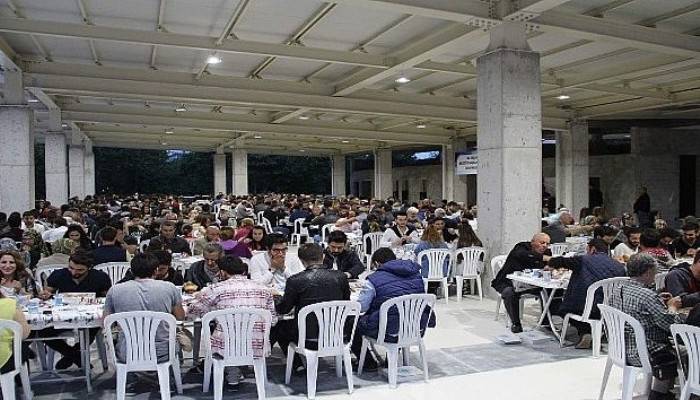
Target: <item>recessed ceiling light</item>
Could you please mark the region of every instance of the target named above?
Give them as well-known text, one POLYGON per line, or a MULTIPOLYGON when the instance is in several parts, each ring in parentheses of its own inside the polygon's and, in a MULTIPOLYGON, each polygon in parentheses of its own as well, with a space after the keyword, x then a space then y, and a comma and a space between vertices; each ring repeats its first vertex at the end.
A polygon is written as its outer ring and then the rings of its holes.
POLYGON ((171 129, 166 129, 165 132, 165 134, 172 134, 175 132, 171 129))
POLYGON ((68 126, 68 124, 64 123, 62 123, 62 128, 67 128, 68 126))
POLYGON ((255 139, 260 139, 263 137, 259 135, 255 135, 254 138, 255 139))
POLYGON ((300 149, 299 152, 304 152, 307 150, 303 149, 300 149))
POLYGON ((416 128, 421 129, 425 129, 426 127, 426 125, 424 124, 420 124, 416 125, 416 128))
POLYGON ((181 104, 183 105, 178 106, 175 108, 175 112, 186 112, 187 110, 187 106, 186 108, 185 104, 181 104))
POLYGON ((311 117, 304 115, 300 115, 298 118, 298 119, 303 120, 307 120, 311 117))
POLYGON ((168 143, 164 141, 160 143, 162 144, 161 145, 165 146, 169 144, 168 143))
POLYGON ((562 94, 562 95, 557 96, 556 98, 559 100, 567 100, 571 98, 570 96, 562 94))
POLYGON ((411 81, 411 79, 405 76, 401 76, 395 80, 395 82, 400 83, 407 83, 411 81))
POLYGON ((220 57, 215 54, 208 56, 207 61, 208 64, 218 64, 222 62, 222 61, 221 57, 220 57))
POLYGON ((30 98, 26 101, 29 103, 38 103, 39 101, 39 100, 32 98, 30 98))
POLYGON ((343 140, 340 142, 345 143, 349 143, 349 140, 343 140))

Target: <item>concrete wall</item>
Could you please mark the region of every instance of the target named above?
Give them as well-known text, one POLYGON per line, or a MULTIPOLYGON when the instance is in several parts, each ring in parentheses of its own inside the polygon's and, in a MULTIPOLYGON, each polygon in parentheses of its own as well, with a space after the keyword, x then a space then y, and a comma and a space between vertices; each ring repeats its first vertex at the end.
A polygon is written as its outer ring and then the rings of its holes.
MULTIPOLYGON (((422 189, 424 183, 427 190, 427 197, 434 199, 440 199, 442 195, 442 169, 441 165, 431 165, 429 166, 421 166, 393 168, 392 179, 392 186, 395 190, 396 181, 399 181, 399 197, 404 189, 405 181, 408 181, 409 202, 419 201, 419 195, 422 189)), ((361 181, 371 181, 373 185, 374 176, 372 169, 367 170, 353 171, 350 177, 350 187, 354 194, 357 195, 355 191, 356 184, 361 181)))

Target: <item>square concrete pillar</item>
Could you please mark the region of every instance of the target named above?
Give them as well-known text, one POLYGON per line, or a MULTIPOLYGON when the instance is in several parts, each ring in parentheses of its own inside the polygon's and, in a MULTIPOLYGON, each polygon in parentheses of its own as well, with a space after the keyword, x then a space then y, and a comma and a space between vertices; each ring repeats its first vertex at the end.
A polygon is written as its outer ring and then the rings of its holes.
POLYGON ((556 199, 557 205, 561 204, 570 209, 573 215, 577 217, 581 209, 589 206, 589 161, 588 148, 589 142, 588 125, 586 121, 577 121, 570 123, 569 131, 556 131, 556 199))
POLYGON ((331 157, 332 165, 332 196, 346 196, 346 157, 343 155, 335 155, 331 157))
POLYGON ((44 148, 45 166, 46 196, 46 200, 57 206, 67 203, 68 197, 68 179, 67 156, 67 141, 64 132, 47 132, 45 136, 45 144, 44 148))
POLYGON ((33 112, 29 107, 21 106, 6 106, 0 107, 0 211, 8 214, 15 211, 22 212, 34 208, 35 194, 34 155, 34 138, 32 126, 33 118, 33 112))
POLYGON ((84 191, 86 196, 88 195, 95 196, 95 154, 91 151, 89 152, 85 152, 84 159, 84 191))
POLYGON ((454 191, 455 169, 455 155, 454 148, 450 145, 443 145, 441 154, 442 156, 442 199, 446 199, 450 201, 454 200, 454 191))
POLYGON ((509 252, 517 242, 528 241, 541 227, 541 197, 542 175, 540 73, 539 53, 530 51, 527 46, 524 23, 506 23, 491 30, 491 42, 487 53, 477 59, 478 121, 478 178, 479 236, 491 257, 509 252))
MULTIPOLYGON (((453 173, 452 181, 453 181, 452 187, 453 195, 449 200, 453 200, 457 202, 461 202, 467 205, 467 195, 468 191, 467 182, 467 175, 456 175, 453 173)), ((458 139, 459 140, 454 140, 452 146, 453 150, 453 154, 460 152, 463 152, 467 150, 467 145, 466 140, 458 139)), ((453 156, 452 164, 454 169, 456 165, 456 156, 453 156)))
POLYGON ((392 169, 392 151, 389 149, 377 149, 374 153, 374 198, 385 200, 393 196, 392 169))
POLYGON ((248 194, 248 169, 247 158, 248 154, 246 150, 240 149, 236 149, 232 151, 232 189, 234 195, 244 195, 248 194))
POLYGON ((218 153, 214 155, 214 195, 218 195, 220 193, 226 193, 226 155, 222 153, 218 153))
POLYGON ((84 176, 85 164, 85 152, 83 146, 70 145, 69 150, 69 197, 77 197, 82 200, 85 196, 85 185, 84 176))

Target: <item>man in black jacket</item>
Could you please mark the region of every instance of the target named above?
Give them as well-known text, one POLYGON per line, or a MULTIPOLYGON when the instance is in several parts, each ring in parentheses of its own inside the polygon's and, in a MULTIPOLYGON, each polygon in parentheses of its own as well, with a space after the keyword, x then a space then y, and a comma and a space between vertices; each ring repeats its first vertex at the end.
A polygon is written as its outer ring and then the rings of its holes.
POLYGON ((700 304, 700 252, 695 254, 692 266, 687 263, 678 264, 671 269, 665 278, 665 291, 670 293, 675 297, 679 297, 682 303, 682 307, 691 307, 700 304))
POLYGON ((346 249, 347 237, 345 233, 341 231, 332 231, 328 237, 328 247, 325 249, 323 263, 327 268, 339 270, 344 273, 348 279, 356 279, 365 269, 356 252, 346 249))
POLYGON ((544 233, 539 233, 534 235, 530 242, 521 242, 517 244, 509 254, 503 266, 492 281, 491 286, 501 294, 505 308, 512 323, 511 330, 514 333, 522 332, 522 328, 520 320, 519 303, 521 295, 525 293, 539 293, 540 289, 538 288, 521 291, 516 291, 511 280, 506 277, 509 274, 527 269, 539 269, 544 268, 545 264, 550 258, 548 247, 550 243, 550 237, 544 233))
POLYGON ((210 283, 217 283, 219 279, 219 270, 218 261, 222 258, 224 253, 222 247, 217 243, 208 243, 203 250, 203 260, 193 263, 186 272, 184 278, 185 282, 191 282, 197 285, 199 291, 210 283))
MULTIPOLYGON (((278 342, 286 355, 289 343, 298 341, 298 326, 297 319, 299 311, 304 307, 308 305, 329 301, 350 299, 350 290, 348 281, 345 274, 339 271, 326 268, 323 264, 323 250, 319 245, 308 243, 301 246, 298 251, 298 256, 306 269, 301 272, 291 276, 287 280, 284 295, 276 304, 276 310, 279 315, 285 315, 295 310, 295 318, 291 320, 280 320, 271 332, 271 343, 278 342)), ((315 340, 318 336, 318 326, 314 316, 310 315, 306 322, 306 347, 314 349, 316 344, 315 340)), ((299 357, 295 357, 295 369, 301 365, 299 357)))

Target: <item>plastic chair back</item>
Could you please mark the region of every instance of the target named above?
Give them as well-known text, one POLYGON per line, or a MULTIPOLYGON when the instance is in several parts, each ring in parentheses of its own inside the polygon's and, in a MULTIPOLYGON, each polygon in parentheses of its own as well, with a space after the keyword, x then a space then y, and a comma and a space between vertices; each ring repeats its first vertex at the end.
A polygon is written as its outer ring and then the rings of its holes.
POLYGON ((427 279, 442 279, 449 275, 449 271, 445 274, 443 267, 445 264, 450 262, 452 255, 451 251, 447 249, 429 249, 420 252, 416 258, 416 262, 421 265, 423 260, 427 257, 428 265, 428 274, 427 279))
MULTIPOLYGON (((629 277, 614 277, 612 278, 602 279, 590 285, 587 290, 585 306, 581 317, 585 320, 589 320, 591 312, 592 312, 596 293, 599 289, 603 291, 604 295, 604 300, 603 304, 609 305, 609 295, 605 297, 606 289, 620 282, 628 281, 629 277)), ((607 289, 608 295, 612 289, 607 289)))
POLYGON ((264 217, 261 217, 261 223, 265 230, 268 235, 273 233, 273 232, 270 220, 264 217))
POLYGON ((371 258, 372 254, 381 246, 381 241, 384 233, 378 232, 371 232, 373 233, 368 233, 364 235, 362 240, 363 248, 364 255, 371 258))
POLYGON ((59 264, 53 264, 49 265, 38 266, 34 272, 35 281, 37 286, 37 290, 40 291, 44 288, 47 278, 56 270, 67 268, 67 265, 59 264))
POLYGON ((550 249, 553 257, 564 255, 567 251, 569 247, 569 243, 555 243, 550 245, 550 249))
POLYGON ((475 246, 473 247, 469 247, 458 249, 455 254, 454 259, 455 266, 460 255, 462 256, 462 267, 461 271, 456 271, 456 275, 461 276, 477 276, 483 268, 483 264, 484 248, 475 246))
POLYGON ((148 239, 140 241, 139 245, 139 249, 141 253, 145 252, 150 242, 150 239, 148 239))
MULTIPOLYGON (((11 331, 13 338, 13 345, 12 347, 14 355, 22 355, 22 349, 23 335, 22 328, 20 324, 12 320, 0 320, 0 332, 6 329, 11 331)), ((12 371, 7 373, 17 374, 21 370, 22 366, 22 357, 14 356, 14 367, 12 371)))
POLYGON ((321 231, 321 242, 325 244, 326 242, 327 244, 327 235, 332 231, 335 226, 335 224, 326 224, 322 226, 321 231))
POLYGON ((601 287, 603 291, 603 304, 610 305, 610 299, 614 290, 626 284, 631 279, 628 277, 616 277, 614 278, 610 278, 599 281, 602 283, 601 287))
POLYGON ((685 378, 685 384, 682 388, 682 392, 681 399, 690 398, 690 392, 700 396, 700 327, 693 326, 685 324, 673 324, 670 328, 673 337, 676 350, 678 353, 679 345, 684 345, 687 352, 688 362, 688 369, 685 378))
POLYGON ((306 321, 309 314, 314 314, 318 324, 318 356, 333 355, 341 354, 345 346, 352 342, 361 307, 359 302, 353 301, 329 301, 308 305, 300 310, 298 316, 298 323, 299 337, 298 343, 299 347, 305 347, 306 339, 306 321), (344 342, 344 329, 346 321, 348 317, 353 317, 353 325, 349 342, 344 342))
POLYGON ((491 259, 490 264, 491 274, 492 274, 491 278, 495 278, 498 273, 505 263, 506 259, 507 259, 507 255, 499 255, 491 259))
MULTIPOLYGON (((175 350, 176 334, 176 321, 174 316, 168 313, 147 311, 132 311, 107 315, 104 321, 105 330, 111 333, 113 324, 117 324, 125 340, 126 353, 124 355, 125 363, 130 370, 149 369, 156 369, 158 362, 158 356, 156 350, 156 334, 160 325, 165 324, 168 332, 169 354, 169 361, 177 363, 175 350)), ((113 340, 107 340, 108 348, 116 364, 122 364, 116 357, 113 340)))
POLYGON ((379 314, 380 316, 377 343, 383 346, 385 338, 389 312, 394 306, 397 310, 399 315, 399 322, 397 342, 397 347, 403 347, 421 340, 421 320, 426 307, 430 307, 433 311, 436 301, 436 296, 433 294, 410 294, 396 297, 386 301, 380 306, 379 314))
POLYGON ((301 218, 297 218, 299 219, 294 220, 294 234, 297 235, 308 235, 308 231, 303 225, 304 220, 301 218))
POLYGON ((657 291, 659 291, 665 289, 665 279, 668 274, 668 271, 665 271, 661 272, 657 272, 655 276, 655 287, 657 291))
MULTIPOLYGON (((208 312, 202 318, 202 327, 209 327, 213 320, 223 331, 222 338, 224 342, 223 354, 219 354, 225 359, 243 363, 251 363, 255 357, 253 343, 260 340, 260 332, 263 336, 263 350, 269 341, 269 335, 272 317, 270 311, 257 308, 233 308, 208 312)), ((202 329, 204 345, 209 346, 211 334, 209 329, 202 329)))
POLYGON ((102 271, 108 274, 112 283, 115 284, 123 279, 126 273, 130 267, 130 263, 126 262, 110 262, 106 263, 102 263, 95 266, 94 269, 97 270, 102 271))
POLYGON ((632 330, 633 340, 635 340, 639 358, 641 362, 643 371, 648 374, 652 373, 646 341, 645 333, 639 321, 627 314, 617 309, 602 303, 599 307, 601 311, 601 316, 607 329, 608 345, 608 358, 616 365, 623 368, 627 365, 626 345, 627 339, 624 331, 628 328, 632 330))
POLYGON ((258 225, 262 225, 263 223, 263 219, 264 211, 259 211, 257 214, 257 223, 258 225))

